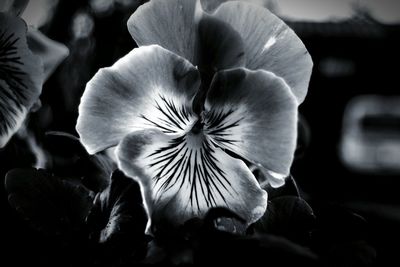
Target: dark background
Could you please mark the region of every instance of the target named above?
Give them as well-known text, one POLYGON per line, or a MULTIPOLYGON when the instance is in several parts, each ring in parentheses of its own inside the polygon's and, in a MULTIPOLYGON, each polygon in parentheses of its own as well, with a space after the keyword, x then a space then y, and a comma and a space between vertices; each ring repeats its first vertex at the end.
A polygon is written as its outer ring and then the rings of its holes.
MULTIPOLYGON (((306 148, 293 164, 292 173, 302 191, 304 197, 317 212, 327 205, 338 205, 350 208, 364 217, 368 223, 369 241, 377 250, 378 264, 388 264, 393 261, 398 262, 399 246, 395 244, 400 240, 400 174, 395 172, 384 172, 368 173, 358 172, 344 165, 339 153, 341 137, 345 131, 342 126, 346 106, 353 97, 361 95, 400 96, 398 77, 400 57, 400 24, 382 24, 366 10, 360 9, 354 12, 355 16, 337 21, 299 21, 292 18, 283 18, 293 29, 303 41, 314 61, 314 68, 307 97, 300 109, 303 119, 306 148)), ((92 77, 99 67, 109 66, 136 46, 126 28, 126 20, 142 1, 119 1, 107 8, 97 10, 86 1, 60 1, 51 20, 41 26, 41 30, 49 37, 67 45, 70 50, 70 55, 45 85, 42 96, 42 109, 36 114, 38 121, 46 125, 46 129, 54 131, 63 131, 76 135, 75 126, 80 97, 88 80, 92 77)), ((4 247, 1 258, 15 267, 23 264, 46 263, 46 257, 57 257, 59 251, 63 249, 61 243, 54 247, 50 240, 30 228, 8 204, 6 195, 2 187, 1 196, 2 217, 1 238, 4 247)), ((2 155, 2 176, 9 169, 23 165, 18 159, 2 155)), ((390 125, 399 130, 398 120, 390 125)), ((18 150, 17 143, 10 149, 18 150)))
MULTIPOLYGON (((373 173, 353 171, 345 166, 340 157, 340 142, 344 132, 343 121, 346 106, 353 97, 364 95, 385 96, 390 97, 399 95, 398 72, 396 66, 400 58, 400 54, 397 48, 400 44, 400 25, 383 25, 367 14, 357 14, 360 16, 341 22, 327 22, 323 23, 301 22, 288 22, 303 41, 311 54, 314 62, 314 68, 307 97, 299 110, 309 124, 311 134, 310 145, 304 157, 295 162, 291 172, 316 206, 322 206, 328 203, 338 203, 356 210, 367 219, 371 228, 370 237, 377 249, 379 263, 388 265, 392 262, 398 262, 399 245, 396 244, 400 237, 399 219, 400 213, 399 174, 382 172, 373 173), (323 64, 328 60, 333 61, 332 72, 327 71, 323 64), (333 69, 340 69, 337 74, 333 69)), ((398 130, 400 125, 398 119, 391 125, 398 130)), ((385 131, 377 126, 375 130, 379 133, 385 131)), ((400 131, 395 134, 400 137, 400 131)))

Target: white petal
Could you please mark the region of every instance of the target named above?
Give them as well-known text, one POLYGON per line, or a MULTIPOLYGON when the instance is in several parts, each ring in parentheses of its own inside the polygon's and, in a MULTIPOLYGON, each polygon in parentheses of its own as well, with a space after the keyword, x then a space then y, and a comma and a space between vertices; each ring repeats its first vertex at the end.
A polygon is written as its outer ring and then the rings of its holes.
POLYGON ((215 16, 219 19, 226 22, 234 28, 241 36, 244 42, 246 56, 247 60, 246 67, 252 70, 263 69, 272 72, 278 76, 283 78, 289 86, 297 99, 298 103, 302 103, 307 93, 310 78, 313 64, 310 56, 304 45, 294 32, 280 19, 265 8, 240 1, 230 1, 223 4, 216 10, 215 16))
POLYGON ((196 15, 196 0, 153 0, 139 7, 133 14, 128 21, 128 29, 134 39, 139 46, 157 44, 187 59, 191 62, 195 62, 196 52, 197 32, 197 28, 195 19, 196 15))
POLYGON ((77 130, 81 137, 81 141, 88 151, 92 154, 118 144, 127 134, 138 129, 151 128, 157 128, 167 133, 172 133, 184 131, 189 127, 196 118, 191 112, 191 102, 199 87, 199 75, 196 69, 186 60, 158 46, 154 45, 141 47, 134 50, 116 62, 112 67, 101 69, 91 80, 87 85, 81 100, 77 125, 77 130))
POLYGON ((206 118, 205 122, 206 134, 210 135, 214 143, 222 148, 227 149, 261 167, 277 173, 288 174, 294 155, 297 133, 297 103, 288 86, 282 79, 271 73, 263 70, 253 71, 241 68, 227 71, 219 72, 214 79, 206 100, 206 118))
POLYGON ((163 222, 178 225, 194 217, 202 217, 211 207, 225 207, 231 210, 244 219, 249 224, 255 222, 264 214, 267 203, 267 193, 261 189, 255 178, 243 161, 231 157, 222 150, 214 147, 207 137, 200 134, 195 135, 171 136, 156 130, 144 130, 131 133, 119 144, 117 151, 119 166, 127 175, 139 181, 152 223, 157 224, 163 222))

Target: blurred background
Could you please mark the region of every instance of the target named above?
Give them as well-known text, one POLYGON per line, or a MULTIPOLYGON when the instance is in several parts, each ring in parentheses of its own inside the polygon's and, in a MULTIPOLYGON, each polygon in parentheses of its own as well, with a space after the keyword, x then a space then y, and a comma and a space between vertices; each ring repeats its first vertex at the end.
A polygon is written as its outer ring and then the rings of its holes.
MULTIPOLYGON (((266 7, 286 21, 303 41, 314 61, 314 67, 307 98, 300 107, 301 119, 299 123, 299 148, 292 172, 302 191, 303 196, 315 209, 333 203, 351 208, 366 218, 370 229, 370 241, 377 248, 379 263, 388 263, 397 260, 396 253, 400 248, 394 245, 400 238, 400 87, 399 83, 400 41, 400 1, 396 0, 291 0, 251 0, 266 7)), ((46 83, 41 97, 42 107, 34 116, 51 131, 63 131, 76 135, 75 126, 79 102, 86 83, 100 67, 109 66, 136 46, 127 30, 126 23, 129 17, 143 1, 127 0, 37 0, 31 2, 22 16, 28 23, 39 29, 49 37, 68 46, 70 55, 46 83)), ((16 230, 7 234, 11 241, 10 250, 30 250, 34 243, 24 243, 24 224, 16 219, 16 215, 10 210, 11 222, 16 230)), ((18 257, 17 251, 11 251, 6 257, 18 257)), ((30 253, 30 257, 41 257, 36 253, 30 253)))
POLYGON ((315 208, 335 203, 348 207, 366 218, 370 229, 370 237, 377 250, 378 266, 390 266, 392 262, 399 262, 397 254, 400 249, 397 241, 400 237, 400 88, 397 78, 400 55, 400 1, 297 1, 295 5, 290 1, 275 1, 270 3, 305 43, 314 61, 314 68, 306 101, 300 107, 300 112, 304 118, 305 132, 309 139, 308 147, 303 156, 296 161, 292 169, 293 175, 315 208))

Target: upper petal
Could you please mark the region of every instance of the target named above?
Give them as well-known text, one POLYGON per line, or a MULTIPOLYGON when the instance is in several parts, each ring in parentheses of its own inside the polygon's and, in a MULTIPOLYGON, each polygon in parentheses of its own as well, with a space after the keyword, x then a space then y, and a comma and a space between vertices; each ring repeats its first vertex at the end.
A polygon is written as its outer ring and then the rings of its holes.
MULTIPOLYGON (((195 62, 195 56, 197 37, 198 36, 195 18, 196 14, 196 0, 153 0, 139 7, 133 14, 128 21, 128 29, 133 38, 139 46, 157 44, 187 59, 191 62, 195 62)), ((201 11, 198 6, 197 12, 201 11)))
POLYGON ((95 153, 111 146, 116 146, 125 135, 135 130, 146 128, 158 128, 167 133, 173 133, 183 131, 195 118, 191 111, 191 102, 199 87, 199 76, 197 70, 186 60, 156 45, 151 45, 135 49, 115 63, 112 67, 100 69, 87 85, 79 107, 79 115, 77 123, 77 130, 81 137, 81 141, 90 154, 95 153))
POLYGON ((157 224, 162 222, 177 225, 181 224, 193 217, 203 217, 211 207, 225 207, 231 210, 244 219, 249 224, 254 222, 264 214, 267 203, 267 193, 261 189, 255 178, 243 161, 231 157, 222 150, 216 147, 204 136, 200 134, 194 135, 167 135, 157 130, 144 130, 131 133, 119 144, 116 152, 119 160, 119 167, 129 176, 137 180, 141 184, 146 206, 152 223, 157 224))
POLYGON ((196 63, 201 71, 208 68, 208 70, 214 73, 219 70, 237 67, 241 67, 245 65, 245 56, 243 40, 239 34, 228 24, 214 17, 207 14, 204 14, 200 19, 198 25, 198 47, 199 45, 198 54, 199 57, 196 63))
POLYGON ((274 73, 285 80, 295 95, 299 104, 303 101, 306 95, 313 65, 310 55, 302 42, 290 28, 280 19, 274 15, 265 8, 255 5, 239 1, 230 1, 222 4, 214 13, 217 18, 230 24, 241 36, 244 42, 246 56, 247 62, 246 67, 252 70, 263 69, 274 73))
POLYGON ((36 101, 41 93, 43 77, 41 62, 39 58, 31 53, 27 45, 26 34, 27 30, 26 25, 22 19, 4 13, 0 13, 0 148, 4 146, 15 132, 19 129, 29 110, 36 101))
POLYGON ((296 145, 297 127, 297 102, 284 80, 269 72, 263 70, 253 71, 241 68, 227 71, 219 72, 214 79, 205 103, 206 115, 205 123, 206 131, 216 145, 229 150, 246 159, 264 168, 277 173, 288 174, 293 158, 296 145))
MULTIPOLYGON (((244 66, 245 61, 244 46, 240 34, 233 29, 228 23, 220 20, 215 16, 211 16, 204 12, 199 0, 154 0, 141 6, 131 17, 128 22, 128 28, 132 36, 139 46, 157 44, 187 59, 193 64, 199 67, 202 76, 210 76, 211 79, 216 70, 231 68, 240 66, 244 66)), ((209 8, 216 5, 216 2, 202 1, 208 9, 209 8)), ((202 77, 203 82, 207 83, 207 77, 202 77)))

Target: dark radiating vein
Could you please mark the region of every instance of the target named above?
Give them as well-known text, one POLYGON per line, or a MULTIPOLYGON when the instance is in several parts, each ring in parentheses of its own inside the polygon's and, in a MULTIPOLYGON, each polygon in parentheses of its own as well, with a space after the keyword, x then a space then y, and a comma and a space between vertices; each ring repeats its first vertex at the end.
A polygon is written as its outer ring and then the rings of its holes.
POLYGON ((147 157, 152 160, 148 167, 153 169, 155 173, 153 177, 156 186, 158 187, 157 194, 170 190, 175 185, 179 185, 178 190, 186 190, 182 188, 187 183, 190 191, 189 196, 188 203, 199 210, 201 209, 201 202, 204 198, 207 207, 212 207, 217 205, 217 195, 226 203, 226 191, 231 190, 230 183, 227 178, 225 173, 220 167, 220 163, 217 158, 212 155, 215 151, 211 147, 207 139, 203 139, 203 145, 199 147, 189 147, 186 140, 187 136, 183 135, 170 141, 168 145, 159 149, 147 157))
POLYGON ((206 122, 207 134, 212 137, 214 144, 218 145, 223 144, 229 144, 231 145, 235 143, 239 142, 239 140, 232 139, 232 134, 231 130, 236 127, 239 127, 240 123, 243 119, 243 117, 239 117, 234 120, 231 119, 232 116, 235 116, 233 108, 227 111, 220 110, 218 111, 212 111, 208 114, 206 122))
POLYGON ((221 168, 221 162, 215 156, 215 145, 224 143, 232 144, 238 141, 232 138, 232 129, 238 127, 243 118, 232 118, 236 115, 233 109, 227 111, 219 110, 210 112, 205 119, 204 129, 199 133, 199 136, 192 136, 188 137, 182 130, 186 129, 191 124, 190 120, 190 114, 184 106, 178 106, 170 99, 162 95, 158 95, 157 99, 154 100, 154 107, 159 111, 158 115, 153 115, 153 117, 142 115, 142 117, 150 125, 158 128, 166 134, 180 134, 180 136, 173 139, 165 146, 156 150, 147 157, 151 160, 148 166, 154 172, 153 177, 154 185, 157 189, 157 195, 172 189, 176 185, 177 190, 189 190, 188 204, 197 210, 201 209, 203 200, 208 208, 216 206, 222 203, 217 203, 218 199, 222 200, 226 205, 228 204, 226 200, 227 195, 234 196, 235 191, 228 179, 227 175, 221 168), (192 147, 188 145, 187 138, 202 138, 202 143, 197 147, 192 147), (204 134, 210 137, 200 136, 204 134))
MULTIPOLYGON (((26 74, 17 67, 23 65, 21 58, 18 54, 18 48, 16 44, 19 40, 19 37, 15 36, 15 33, 11 33, 7 34, 5 31, 0 34, 0 78, 8 83, 12 87, 19 86, 23 88, 23 89, 27 89, 27 85, 23 84, 23 76, 26 74)), ((15 94, 19 97, 24 97, 21 90, 15 90, 15 94)))
POLYGON ((190 114, 184 106, 177 107, 173 101, 168 99, 162 95, 158 95, 158 99, 154 100, 154 105, 156 109, 160 112, 159 116, 153 118, 153 117, 143 114, 141 114, 141 118, 142 118, 151 126, 158 128, 165 133, 169 134, 176 133, 182 130, 189 125, 190 121, 190 114))
POLYGON ((21 70, 23 63, 21 58, 18 54, 19 51, 17 45, 19 38, 15 33, 7 33, 5 30, 0 32, 0 80, 4 81, 6 86, 1 88, 1 102, 10 104, 7 109, 2 105, 0 108, 0 121, 4 123, 0 123, 0 133, 6 132, 9 127, 13 127, 16 122, 14 118, 9 114, 16 116, 17 114, 17 109, 21 109, 24 104, 27 100, 27 97, 24 93, 28 88, 24 81, 26 73, 21 70), (9 106, 14 106, 13 110, 9 106))

